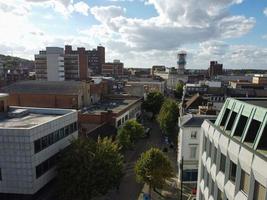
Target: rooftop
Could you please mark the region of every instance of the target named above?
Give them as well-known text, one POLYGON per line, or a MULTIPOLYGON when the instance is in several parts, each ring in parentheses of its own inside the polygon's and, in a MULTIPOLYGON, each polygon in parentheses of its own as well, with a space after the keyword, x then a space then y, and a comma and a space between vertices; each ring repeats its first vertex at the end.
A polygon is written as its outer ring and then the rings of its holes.
POLYGON ((10 109, 8 113, 0 113, 0 132, 2 128, 3 129, 11 128, 18 129, 25 129, 30 128, 46 123, 66 114, 71 111, 70 110, 60 109, 50 109, 38 108, 34 108, 28 107, 30 108, 22 107, 10 107, 10 109))
POLYGON ((250 98, 246 97, 248 98, 238 98, 236 99, 247 103, 253 105, 261 107, 267 108, 267 98, 250 98))
POLYGON ((112 100, 105 100, 82 109, 81 112, 85 114, 87 113, 94 114, 100 114, 101 112, 105 112, 112 111, 113 113, 117 113, 123 110, 129 106, 133 104, 139 100, 140 99, 116 99, 112 100))
POLYGON ((212 115, 195 115, 190 114, 186 115, 180 118, 181 120, 180 125, 184 127, 201 127, 201 126, 205 119, 207 119, 211 120, 211 121, 216 119, 216 116, 212 115))
POLYGON ((81 86, 81 82, 77 81, 37 81, 33 80, 35 81, 23 81, 12 84, 1 89, 3 91, 1 92, 12 93, 22 93, 47 94, 57 94, 74 95, 79 94, 81 86))

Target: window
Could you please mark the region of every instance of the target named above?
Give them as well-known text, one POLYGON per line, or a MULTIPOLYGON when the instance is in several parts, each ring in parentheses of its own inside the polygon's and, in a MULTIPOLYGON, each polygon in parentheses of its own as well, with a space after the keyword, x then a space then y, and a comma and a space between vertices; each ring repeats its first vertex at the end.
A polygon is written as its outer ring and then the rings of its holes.
POLYGON ((236 127, 236 128, 234 132, 234 136, 238 136, 241 137, 243 132, 245 128, 246 122, 247 124, 248 117, 241 115, 236 127))
POLYGON ((210 192, 213 197, 214 197, 215 192, 214 185, 215 184, 213 180, 212 179, 211 186, 211 191, 210 192))
POLYGON ((253 143, 256 137, 258 131, 260 127, 261 122, 253 119, 250 124, 249 127, 249 128, 245 137, 245 142, 253 143))
POLYGON ((250 177, 250 175, 245 172, 246 171, 241 170, 241 178, 240 189, 247 195, 249 191, 250 177))
POLYGON ((218 189, 218 191, 217 200, 223 200, 223 195, 222 191, 218 189))
POLYGON ((266 188, 259 183, 260 182, 255 181, 255 185, 254 189, 253 200, 265 200, 266 196, 266 188))
POLYGON ((225 155, 221 154, 220 163, 220 172, 221 170, 224 174, 225 173, 225 169, 226 159, 225 155))
POLYGON ((197 131, 192 131, 191 134, 191 139, 196 139, 197 137, 197 131))
POLYGON ((257 149, 262 150, 267 150, 267 125, 265 125, 265 127, 262 133, 259 143, 257 147, 257 149))
POLYGON ((117 124, 118 128, 121 124, 121 119, 120 119, 117 124))
POLYGON ((2 181, 2 177, 1 168, 0 169, 0 181, 2 181))
POLYGON ((236 180, 236 171, 237 167, 236 164, 231 161, 230 162, 230 173, 229 177, 230 176, 229 178, 234 184, 236 180))
POLYGON ((194 169, 190 170, 183 170, 183 181, 190 181, 194 182, 192 181, 197 181, 198 175, 198 171, 197 169, 194 169))
POLYGON ((226 129, 227 131, 231 131, 237 115, 237 113, 233 111, 231 115, 227 124, 226 129))
POLYGON ((197 147, 195 146, 191 146, 190 149, 190 157, 191 159, 195 159, 196 157, 197 147))
POLYGON ((230 111, 227 107, 224 114, 224 115, 220 124, 220 126, 225 126, 228 116, 230 112, 230 111))
POLYGON ((58 154, 56 154, 54 155, 48 159, 44 161, 37 166, 36 165, 35 171, 36 169, 36 179, 37 179, 45 173, 55 166, 56 162, 56 161, 58 154))
POLYGON ((209 140, 208 144, 209 146, 208 153, 208 157, 211 157, 212 145, 212 143, 209 139, 208 142, 209 140))
POLYGON ((128 115, 125 116, 125 121, 129 120, 128 119, 128 115))
POLYGON ((213 163, 216 164, 217 154, 217 149, 214 145, 213 159, 213 163))

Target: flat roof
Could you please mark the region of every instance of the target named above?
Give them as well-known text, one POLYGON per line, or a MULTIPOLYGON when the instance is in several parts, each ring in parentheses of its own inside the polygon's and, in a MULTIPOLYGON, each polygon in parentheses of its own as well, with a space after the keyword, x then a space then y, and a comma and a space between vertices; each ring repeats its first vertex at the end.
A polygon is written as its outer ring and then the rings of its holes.
POLYGON ((61 109, 40 108, 24 107, 10 107, 9 112, 4 112, 0 113, 0 132, 2 128, 3 129, 13 128, 14 129, 25 129, 40 125, 46 123, 64 115, 73 112, 73 110, 61 109))
POLYGON ((80 111, 84 114, 88 113, 93 114, 99 114, 102 112, 112 111, 113 113, 117 113, 121 111, 138 101, 140 100, 138 99, 115 99, 113 100, 105 100, 101 102, 97 103, 87 107, 84 108, 80 111))

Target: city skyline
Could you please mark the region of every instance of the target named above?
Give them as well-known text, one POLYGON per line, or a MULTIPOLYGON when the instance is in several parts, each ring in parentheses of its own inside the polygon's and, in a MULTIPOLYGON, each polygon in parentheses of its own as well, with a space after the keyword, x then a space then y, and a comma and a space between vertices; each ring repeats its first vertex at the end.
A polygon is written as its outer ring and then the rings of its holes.
POLYGON ((267 69, 266 63, 267 49, 267 2, 260 0, 215 0, 191 1, 171 0, 95 0, 90 1, 74 0, 0 0, 0 15, 1 19, 0 24, 2 28, 0 35, 0 53, 17 56, 33 60, 35 54, 41 49, 45 49, 46 46, 55 46, 62 47, 66 44, 70 44, 75 47, 82 46, 90 49, 100 44, 106 47, 107 62, 118 58, 125 63, 125 67, 149 67, 156 65, 176 66, 176 53, 180 50, 186 50, 188 54, 187 64, 186 68, 207 68, 210 60, 216 60, 224 64, 224 68, 248 68, 267 69))

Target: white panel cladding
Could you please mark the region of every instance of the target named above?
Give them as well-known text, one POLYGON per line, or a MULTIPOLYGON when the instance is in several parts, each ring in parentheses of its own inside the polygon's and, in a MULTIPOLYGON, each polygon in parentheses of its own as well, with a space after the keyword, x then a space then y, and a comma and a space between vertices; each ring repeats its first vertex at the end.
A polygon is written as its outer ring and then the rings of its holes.
POLYGON ((212 172, 210 173, 213 180, 214 181, 216 181, 216 166, 217 165, 213 164, 210 171, 212 172))
POLYGON ((211 125, 208 131, 208 136, 207 136, 212 143, 213 141, 214 129, 211 125))
POLYGON ((214 200, 213 196, 210 196, 208 200, 214 200))
POLYGON ((227 150, 228 146, 229 138, 225 136, 222 134, 221 135, 219 140, 219 144, 221 152, 225 155, 227 155, 227 150))
POLYGON ((217 130, 215 130, 213 138, 213 141, 216 148, 218 148, 220 135, 221 135, 219 131, 217 130))
POLYGON ((208 172, 209 173, 210 173, 211 167, 211 159, 209 156, 206 162, 206 168, 208 172))
POLYGON ((253 153, 249 151, 243 147, 241 147, 239 155, 239 161, 241 168, 249 174, 250 174, 252 162, 253 157, 253 153))
POLYGON ((231 140, 230 140, 228 148, 228 153, 230 160, 231 160, 236 164, 238 163, 238 159, 240 147, 240 145, 235 142, 231 140))
POLYGON ((267 162, 263 160, 259 157, 255 155, 253 160, 252 167, 252 172, 254 176, 255 179, 266 188, 267 188, 267 162))
POLYGON ((225 189, 225 193, 228 199, 230 200, 234 200, 235 194, 235 185, 232 183, 234 182, 228 181, 225 186, 224 189, 225 189))
POLYGON ((209 197, 209 188, 207 186, 204 191, 204 195, 205 199, 208 199, 209 197))
POLYGON ((202 155, 202 160, 204 168, 206 165, 206 153, 205 151, 202 155))
POLYGON ((209 124, 207 120, 205 120, 202 125, 201 127, 205 130, 208 130, 210 125, 209 124))
POLYGON ((234 200, 247 200, 248 199, 246 195, 241 191, 239 191, 235 197, 234 200))
POLYGON ((202 194, 204 191, 204 180, 203 178, 200 182, 200 186, 199 184, 202 194))
POLYGON ((223 173, 220 171, 219 171, 216 177, 216 181, 219 189, 222 191, 224 191, 224 183, 225 177, 224 173, 223 173))

